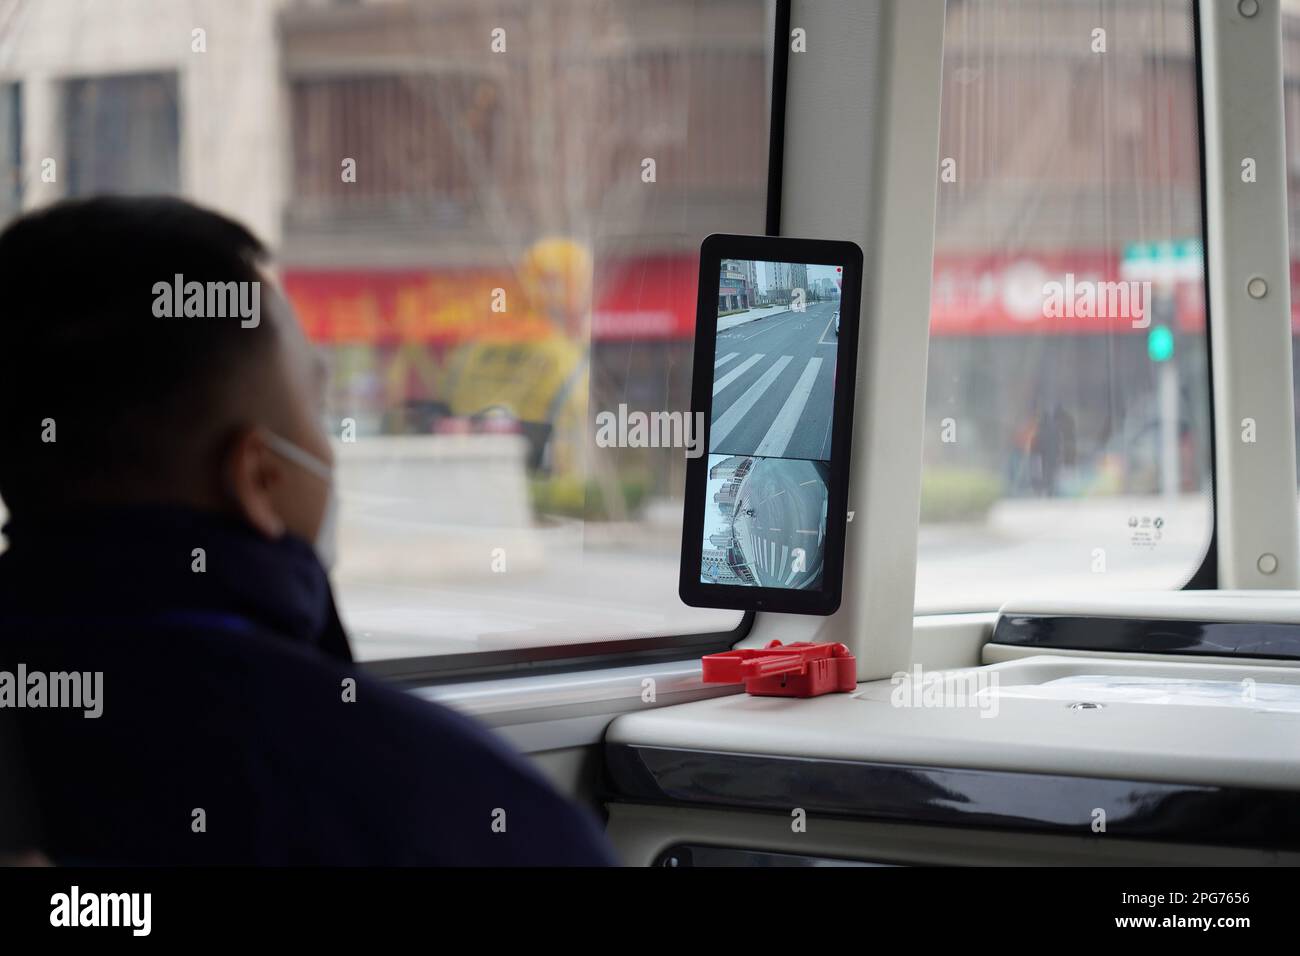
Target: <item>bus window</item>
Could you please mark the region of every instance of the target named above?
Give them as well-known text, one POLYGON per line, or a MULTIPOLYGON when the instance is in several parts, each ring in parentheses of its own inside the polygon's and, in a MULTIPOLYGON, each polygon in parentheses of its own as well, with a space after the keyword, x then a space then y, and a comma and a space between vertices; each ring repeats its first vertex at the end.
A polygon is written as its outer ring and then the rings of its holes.
POLYGON ((5 55, 6 83, 0 86, 0 212, 6 217, 71 195, 177 193, 245 222, 268 244, 297 317, 330 366, 327 426, 335 441, 341 504, 335 586, 360 659, 389 659, 731 633, 741 613, 685 607, 676 592, 685 463, 691 366, 698 245, 710 231, 762 233, 766 208, 773 2, 571 3, 544 8, 522 0, 258 5, 212 9, 196 33, 181 6, 165 25, 124 7, 119 25, 129 45, 81 41, 64 4, 32 9, 5 55))
POLYGON ((1202 231, 1199 118, 1192 2, 1161 0, 1093 5, 1021 2, 957 0, 948 4, 916 604, 919 611, 994 608, 1010 596, 1118 589, 1182 587, 1202 564, 1212 533, 1209 383, 1202 231))

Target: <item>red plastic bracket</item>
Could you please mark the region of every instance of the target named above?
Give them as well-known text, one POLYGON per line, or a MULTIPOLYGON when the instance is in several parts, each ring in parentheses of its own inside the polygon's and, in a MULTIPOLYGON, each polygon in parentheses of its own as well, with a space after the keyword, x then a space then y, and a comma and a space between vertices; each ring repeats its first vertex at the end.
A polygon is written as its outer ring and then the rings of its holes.
POLYGON ((764 649, 749 648, 703 656, 702 680, 706 683, 744 683, 747 694, 759 696, 812 697, 833 692, 849 692, 857 689, 856 659, 845 644, 800 642, 784 645, 778 640, 774 640, 764 649))

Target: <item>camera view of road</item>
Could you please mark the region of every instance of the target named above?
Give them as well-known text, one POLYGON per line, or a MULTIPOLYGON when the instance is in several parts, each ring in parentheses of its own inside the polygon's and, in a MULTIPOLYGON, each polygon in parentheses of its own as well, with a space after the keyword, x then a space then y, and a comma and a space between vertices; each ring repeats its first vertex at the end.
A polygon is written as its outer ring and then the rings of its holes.
POLYGON ((760 316, 731 326, 720 316, 716 347, 710 446, 711 453, 826 460, 830 458, 837 338, 835 319, 840 299, 830 297, 806 302, 801 310, 757 309, 760 316))
POLYGON ((701 580, 708 583, 815 590, 821 584, 828 498, 829 467, 822 461, 710 455, 709 494, 713 507, 706 518, 701 580))

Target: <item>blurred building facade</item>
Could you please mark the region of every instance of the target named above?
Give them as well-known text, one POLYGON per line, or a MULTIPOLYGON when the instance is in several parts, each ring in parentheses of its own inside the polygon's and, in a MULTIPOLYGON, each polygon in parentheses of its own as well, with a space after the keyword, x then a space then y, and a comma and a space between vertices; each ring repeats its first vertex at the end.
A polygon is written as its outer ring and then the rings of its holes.
MULTIPOLYGON (((492 342, 502 378, 533 375, 538 347, 555 390, 575 381, 565 370, 586 362, 587 416, 606 408, 685 409, 689 403, 698 242, 711 231, 762 232, 766 193, 772 10, 769 0, 360 0, 118 0, 99 2, 0 0, 0 215, 91 192, 177 192, 246 220, 273 248, 306 330, 334 353, 338 404, 374 432, 425 430, 456 408, 454 357, 465 343, 492 342), (529 287, 521 267, 537 240, 560 236, 586 249, 590 288, 580 297, 557 294, 566 266, 529 287)), ((1155 374, 1142 330, 1125 323, 1051 323, 1041 315, 1041 287, 1067 273, 1100 282, 1121 280, 1131 247, 1191 243, 1201 238, 1199 122, 1190 0, 1108 3, 1073 0, 950 0, 946 40, 927 430, 927 463, 996 474, 1010 494, 1027 493, 1014 465, 1043 409, 1059 403, 1072 411, 1083 475, 1076 490, 1150 490, 1155 374), (961 420, 961 441, 941 443, 941 421, 961 420), (1103 463, 1117 457, 1128 464, 1108 477, 1103 463)), ((1182 487, 1208 487, 1208 393, 1203 283, 1192 276, 1166 291, 1181 390, 1182 487)), ((610 452, 609 466, 667 494, 680 489, 684 460, 631 448, 610 452)), ((1286 104, 1292 185, 1300 175, 1300 15, 1288 2, 1286 104)))

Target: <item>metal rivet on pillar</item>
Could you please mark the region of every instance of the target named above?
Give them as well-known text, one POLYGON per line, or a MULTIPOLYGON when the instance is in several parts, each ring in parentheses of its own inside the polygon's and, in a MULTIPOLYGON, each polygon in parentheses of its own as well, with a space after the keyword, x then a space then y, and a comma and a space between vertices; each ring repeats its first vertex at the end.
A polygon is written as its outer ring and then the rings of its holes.
POLYGON ((1277 557, 1271 553, 1264 553, 1259 556, 1257 563, 1257 567, 1260 572, 1267 575, 1271 575, 1277 571, 1279 564, 1277 557))
POLYGON ((1258 300, 1263 298, 1267 295, 1268 287, 1266 280, 1258 276, 1254 276, 1248 281, 1246 289, 1249 295, 1253 298, 1258 300))
POLYGON ((1241 0, 1238 4, 1238 11, 1243 17, 1250 18, 1256 16, 1259 11, 1259 7, 1258 0, 1241 0))

